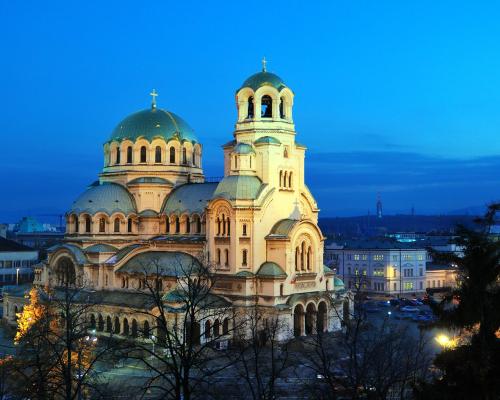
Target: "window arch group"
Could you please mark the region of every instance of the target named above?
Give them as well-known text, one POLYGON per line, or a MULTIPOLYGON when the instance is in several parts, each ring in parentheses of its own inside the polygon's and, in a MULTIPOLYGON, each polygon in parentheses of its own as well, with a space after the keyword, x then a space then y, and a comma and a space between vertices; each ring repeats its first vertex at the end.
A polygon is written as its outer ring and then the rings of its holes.
POLYGON ((280 170, 279 173, 279 187, 282 189, 288 190, 292 190, 293 186, 293 171, 284 170, 280 170))
POLYGON ((308 240, 303 239, 295 248, 295 271, 300 272, 313 272, 313 255, 314 257, 312 245, 308 240))

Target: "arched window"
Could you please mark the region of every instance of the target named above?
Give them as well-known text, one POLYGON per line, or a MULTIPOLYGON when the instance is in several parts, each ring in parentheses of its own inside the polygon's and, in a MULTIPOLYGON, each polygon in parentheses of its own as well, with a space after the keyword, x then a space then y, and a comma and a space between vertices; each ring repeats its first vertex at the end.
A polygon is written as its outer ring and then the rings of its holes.
POLYGON ((92 315, 91 313, 90 318, 90 329, 95 329, 96 327, 96 319, 93 313, 92 315))
POLYGON ((123 322, 123 334, 124 336, 128 336, 129 334, 129 327, 128 320, 126 317, 123 322))
POLYGON ((242 264, 243 266, 247 266, 247 251, 245 248, 242 252, 242 264))
POLYGON ((288 151, 287 147, 285 147, 284 152, 284 158, 288 158, 288 151))
POLYGON ((266 95, 262 97, 261 104, 261 117, 264 118, 272 118, 272 99, 270 96, 266 95))
POLYGON ((102 332, 104 329, 104 320, 101 314, 99 314, 98 317, 97 327, 97 331, 102 332))
POLYGON ((283 97, 281 97, 280 100, 280 107, 279 105, 280 117, 281 119, 285 119, 285 102, 283 97))
POLYGON ((142 146, 140 149, 140 162, 142 163, 146 163, 147 155, 147 150, 145 146, 142 146))
POLYGON ((162 161, 162 151, 160 146, 156 146, 155 151, 155 163, 161 163, 162 161))
POLYGON ((120 334, 120 322, 118 317, 116 316, 114 320, 114 333, 116 334, 120 334))
POLYGON ((217 264, 220 265, 221 263, 221 251, 222 250, 218 249, 216 251, 217 258, 216 256, 217 264))
POLYGON ((305 244, 306 243, 302 242, 301 247, 300 257, 301 265, 301 270, 304 270, 305 268, 304 258, 305 256, 305 244))
POLYGON ((226 221, 225 216, 226 215, 222 214, 221 223, 222 221, 222 236, 225 236, 226 234, 226 221))
POLYGON ((191 222, 189 217, 186 217, 186 230, 185 228, 186 233, 190 233, 191 229, 191 222))
POLYGON ((217 236, 220 236, 221 232, 221 221, 219 217, 217 219, 217 236))
POLYGON ((300 248, 296 247, 295 252, 295 270, 298 271, 299 271, 299 249, 300 248))
POLYGON ((182 162, 184 165, 187 164, 187 152, 186 148, 183 148, 182 153, 182 162))
POLYGON ((288 187, 291 188, 292 188, 292 172, 290 172, 288 179, 288 187))
POLYGON ((120 220, 117 216, 117 218, 115 218, 114 223, 114 231, 115 233, 119 233, 120 231, 120 220))
POLYGON ((174 164, 176 162, 175 159, 176 158, 175 155, 175 148, 172 146, 171 145, 169 152, 170 150, 170 163, 174 164))
POLYGON ((211 337, 211 325, 209 320, 208 319, 205 323, 205 330, 204 335, 205 333, 205 338, 208 339, 211 337))
POLYGON ((129 146, 127 149, 127 163, 130 164, 132 163, 132 146, 129 146))
POLYGON ((86 233, 90 233, 91 231, 91 220, 90 216, 86 216, 85 219, 85 229, 86 233))
POLYGON ((127 225, 127 230, 130 234, 132 231, 132 218, 128 218, 127 225))
POLYGON ((75 232, 78 233, 79 231, 79 220, 78 216, 75 216, 75 221, 74 219, 75 226, 74 224, 75 230, 75 232))
POLYGON ((311 263, 312 251, 310 246, 307 251, 307 270, 310 270, 311 268, 311 263))
POLYGON ((230 236, 230 221, 228 217, 227 222, 227 236, 230 236))
POLYGON ((166 220, 166 233, 170 233, 170 221, 167 215, 166 220))
POLYGON ((195 224, 196 222, 196 233, 199 234, 201 233, 201 219, 198 215, 196 218, 195 224))
POLYGON ((105 232, 105 228, 106 224, 105 218, 101 217, 99 220, 99 231, 100 233, 104 233, 105 232))
POLYGON ((228 335, 229 333, 229 318, 225 318, 223 322, 222 334, 224 335, 228 335))
POLYGON ((175 217, 175 233, 180 233, 180 221, 178 217, 175 217))
POLYGON ((106 332, 111 333, 112 331, 112 321, 110 316, 107 316, 106 321, 106 332))
POLYGON ((148 321, 146 319, 143 324, 143 328, 142 333, 144 338, 149 338, 150 334, 150 326, 148 321))
POLYGON ((283 171, 280 171, 279 174, 279 187, 282 187, 283 185, 283 171))
POLYGON ((220 336, 220 324, 219 319, 216 319, 214 322, 213 329, 213 333, 216 338, 219 336, 220 336))
POLYGON ((120 164, 120 149, 118 146, 116 149, 116 155, 115 164, 120 164))
POLYGON ((225 264, 224 264, 227 268, 229 261, 229 250, 227 249, 224 250, 225 258, 225 264))
POLYGON ((135 319, 132 320, 131 329, 131 336, 135 338, 138 336, 138 327, 137 320, 135 319))
POLYGON ((249 119, 254 118, 254 99, 251 95, 248 100, 248 104, 247 117, 249 119))
POLYGON ((289 172, 285 171, 284 176, 283 187, 287 188, 285 187, 287 187, 288 177, 288 173, 289 172))
POLYGON ((242 229, 242 234, 243 236, 247 236, 247 225, 245 224, 243 224, 242 229))

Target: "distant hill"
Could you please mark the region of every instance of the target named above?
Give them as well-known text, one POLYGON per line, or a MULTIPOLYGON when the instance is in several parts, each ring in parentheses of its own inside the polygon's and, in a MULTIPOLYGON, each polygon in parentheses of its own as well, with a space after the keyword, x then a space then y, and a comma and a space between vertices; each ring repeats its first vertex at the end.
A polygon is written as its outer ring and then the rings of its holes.
POLYGON ((471 227, 475 216, 471 215, 407 215, 389 215, 380 219, 375 216, 368 216, 325 218, 319 218, 319 225, 322 230, 324 235, 330 239, 338 235, 349 237, 366 237, 379 236, 386 233, 401 232, 420 232, 427 233, 431 232, 440 233, 450 233, 454 231, 456 226, 460 224, 471 227))

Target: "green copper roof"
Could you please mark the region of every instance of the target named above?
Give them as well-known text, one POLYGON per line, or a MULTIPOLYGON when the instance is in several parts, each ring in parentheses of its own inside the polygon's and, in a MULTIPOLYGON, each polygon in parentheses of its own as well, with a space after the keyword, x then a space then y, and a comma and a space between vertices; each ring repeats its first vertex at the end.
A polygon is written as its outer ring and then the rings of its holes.
POLYGON ((260 277, 286 278, 288 276, 287 275, 281 267, 277 264, 273 262, 264 262, 260 267, 256 275, 260 277))
POLYGON ((282 143, 278 140, 278 139, 271 136, 263 136, 255 141, 254 143, 255 145, 262 144, 276 144, 278 145, 282 143))
POLYGON ((127 183, 127 185, 144 184, 150 184, 173 185, 173 183, 166 179, 157 177, 140 177, 132 180, 127 183))
POLYGON ((279 91, 287 87, 283 81, 280 77, 272 73, 263 71, 255 74, 251 76, 242 84, 241 88, 250 87, 255 91, 262 86, 271 86, 275 88, 279 91))
POLYGON ((159 251, 147 251, 134 256, 118 269, 117 272, 128 273, 132 273, 152 275, 157 275, 179 277, 189 274, 196 270, 201 266, 198 260, 189 254, 181 252, 159 251))
POLYGON ((115 247, 107 244, 95 244, 93 245, 88 247, 84 249, 85 254, 86 253, 99 253, 103 252, 108 253, 114 253, 118 251, 119 250, 115 247))
POLYGON ((103 212, 109 215, 113 214, 115 212, 121 212, 127 215, 136 212, 135 202, 131 195, 126 188, 118 184, 112 183, 104 183, 98 186, 92 186, 79 197, 73 204, 70 211, 78 214, 83 213, 95 214, 99 212, 103 212))
POLYGON ((218 185, 212 197, 222 197, 231 200, 255 200, 260 193, 263 186, 262 182, 257 176, 235 175, 226 176, 218 185))
POLYGON ((254 274, 252 272, 248 271, 240 271, 234 275, 237 275, 235 276, 242 277, 254 277, 254 274))
POLYGON ((336 277, 334 279, 334 284, 335 288, 344 288, 344 283, 340 278, 336 277))
POLYGON ((218 183, 193 183, 191 184, 185 184, 174 189, 166 199, 162 208, 161 213, 169 215, 173 213, 180 215, 185 212, 190 213, 196 213, 200 214, 204 212, 206 205, 211 199, 218 183))
POLYGON ((142 137, 151 142, 155 137, 162 137, 167 141, 176 138, 182 141, 185 140, 193 142, 197 142, 196 135, 190 126, 181 118, 175 114, 165 110, 157 108, 149 108, 130 115, 120 122, 113 131, 110 137, 109 141, 121 141, 125 139, 135 140, 142 137))
POLYGON ((61 249, 65 249, 71 253, 78 264, 84 264, 88 263, 88 260, 86 256, 80 247, 77 246, 72 244, 58 244, 53 246, 46 250, 50 253, 52 253, 61 249))
POLYGON ((118 262, 124 258, 131 252, 138 248, 144 246, 141 244, 137 244, 137 243, 125 247, 120 249, 118 252, 107 260, 106 261, 107 264, 114 264, 118 262))
POLYGON ((246 143, 241 142, 237 144, 236 145, 233 149, 233 153, 240 154, 255 154, 255 152, 252 146, 246 143))
POLYGON ((289 234, 295 225, 295 224, 299 222, 298 220, 290 219, 283 219, 275 223, 275 224, 272 228, 270 233, 269 236, 282 237, 288 237, 289 234))
POLYGON ((323 269, 324 274, 332 274, 333 272, 333 270, 327 266, 325 265, 324 264, 323 269))
POLYGON ((185 309, 186 305, 195 303, 199 307, 204 309, 208 309, 229 307, 232 304, 222 297, 211 293, 200 293, 199 297, 198 299, 194 298, 193 293, 189 293, 189 292, 180 288, 175 289, 170 291, 165 294, 162 299, 164 302, 173 304, 177 303, 181 305, 180 308, 173 308, 173 311, 178 310, 185 309))

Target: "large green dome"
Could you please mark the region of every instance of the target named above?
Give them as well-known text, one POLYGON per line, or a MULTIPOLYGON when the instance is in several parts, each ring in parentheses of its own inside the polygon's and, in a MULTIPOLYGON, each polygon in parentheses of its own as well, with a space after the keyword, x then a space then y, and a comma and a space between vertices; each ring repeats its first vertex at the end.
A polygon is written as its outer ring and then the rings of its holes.
POLYGON ((242 84, 241 88, 249 87, 253 89, 254 91, 263 86, 267 85, 272 86, 279 91, 287 87, 281 78, 275 74, 266 71, 262 71, 251 76, 242 84))
POLYGON ((130 115, 120 122, 113 131, 109 141, 120 141, 126 139, 134 141, 141 137, 145 138, 146 140, 151 141, 157 137, 162 137, 167 141, 176 138, 182 141, 198 142, 196 136, 193 130, 182 118, 171 112, 161 109, 152 107, 135 113, 130 115))

